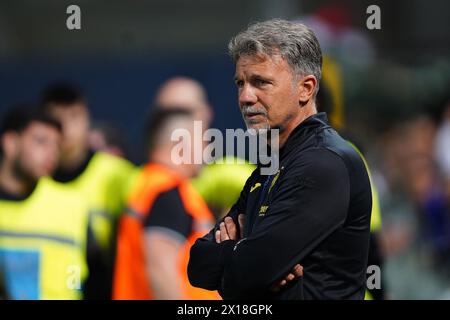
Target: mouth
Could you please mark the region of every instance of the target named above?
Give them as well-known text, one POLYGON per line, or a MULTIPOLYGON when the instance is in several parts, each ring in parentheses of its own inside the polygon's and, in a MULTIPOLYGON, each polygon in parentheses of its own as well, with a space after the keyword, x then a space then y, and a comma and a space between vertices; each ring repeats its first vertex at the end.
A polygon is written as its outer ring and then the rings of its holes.
POLYGON ((250 120, 257 119, 259 117, 265 117, 265 114, 260 112, 247 112, 249 113, 245 113, 245 118, 250 120))

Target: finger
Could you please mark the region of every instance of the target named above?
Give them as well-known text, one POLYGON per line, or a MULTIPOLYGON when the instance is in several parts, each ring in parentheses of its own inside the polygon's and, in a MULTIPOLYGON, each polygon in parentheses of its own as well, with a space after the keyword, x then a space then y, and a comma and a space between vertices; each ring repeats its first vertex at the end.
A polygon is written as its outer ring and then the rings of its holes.
POLYGON ((299 264, 298 264, 293 267, 291 272, 285 276, 285 278, 281 280, 277 283, 275 284, 271 287, 271 291, 276 292, 280 291, 282 287, 286 285, 288 282, 293 280, 301 276, 303 276, 303 267, 299 264))
POLYGON ((237 231, 236 226, 232 218, 230 217, 226 217, 224 221, 225 221, 225 226, 228 233, 229 238, 232 240, 236 240, 237 238, 237 231))
POLYGON ((286 277, 285 280, 287 281, 291 281, 295 279, 296 277, 293 273, 289 273, 286 277))
POLYGON ((220 237, 221 235, 221 231, 219 230, 218 229, 215 233, 215 238, 217 243, 220 243, 221 241, 220 237))
POLYGON ((299 277, 303 276, 303 266, 300 265, 300 264, 296 264, 298 265, 295 265, 292 271, 293 271, 292 273, 296 276, 294 277, 299 277))
POLYGON ((220 240, 223 241, 229 240, 229 237, 226 229, 225 224, 223 221, 220 225, 220 240))
POLYGON ((240 232, 240 238, 242 239, 244 236, 245 220, 245 215, 243 214, 239 214, 238 216, 238 220, 240 232))

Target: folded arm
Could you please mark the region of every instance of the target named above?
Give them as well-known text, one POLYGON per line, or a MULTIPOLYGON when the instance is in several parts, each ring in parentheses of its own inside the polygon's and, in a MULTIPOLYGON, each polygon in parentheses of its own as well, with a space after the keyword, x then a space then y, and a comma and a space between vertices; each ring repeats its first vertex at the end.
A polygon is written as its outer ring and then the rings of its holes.
POLYGON ((344 163, 338 156, 328 150, 316 149, 303 155, 296 165, 280 183, 280 189, 272 200, 264 218, 254 227, 250 236, 239 241, 233 240, 224 241, 219 244, 214 242, 214 229, 205 237, 197 241, 191 251, 192 258, 196 260, 207 259, 202 266, 205 277, 211 276, 209 283, 197 282, 193 285, 208 285, 214 289, 220 289, 223 298, 242 298, 262 294, 269 291, 272 286, 323 241, 327 237, 344 224, 348 208, 350 189, 348 173, 344 163))

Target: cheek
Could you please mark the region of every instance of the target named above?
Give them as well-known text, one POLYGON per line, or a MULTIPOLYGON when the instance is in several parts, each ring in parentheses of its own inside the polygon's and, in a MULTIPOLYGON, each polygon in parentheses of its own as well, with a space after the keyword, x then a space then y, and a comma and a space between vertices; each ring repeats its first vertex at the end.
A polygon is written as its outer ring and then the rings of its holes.
POLYGON ((295 92, 293 91, 289 85, 286 85, 282 87, 280 86, 276 87, 271 90, 264 95, 264 99, 270 107, 275 106, 279 109, 284 108, 293 103, 292 102, 295 98, 294 96, 295 92))
POLYGON ((88 127, 85 122, 79 121, 74 121, 69 125, 67 126, 65 131, 64 134, 64 139, 67 144, 67 142, 74 143, 79 143, 85 138, 87 138, 88 132, 88 127))
POLYGON ((19 157, 23 160, 28 160, 29 162, 33 162, 36 156, 37 149, 35 145, 36 144, 29 140, 25 140, 21 146, 19 153, 19 157))
POLYGON ((79 127, 78 130, 78 135, 79 139, 84 141, 84 140, 88 138, 90 127, 90 126, 89 122, 85 121, 84 121, 82 122, 81 122, 79 127))
POLYGON ((276 96, 272 96, 271 102, 269 105, 269 119, 275 122, 282 122, 286 120, 286 118, 290 118, 294 115, 299 111, 298 99, 294 91, 289 89, 278 92, 276 96))
POLYGON ((33 159, 33 163, 29 164, 33 172, 38 175, 44 175, 51 174, 57 165, 58 158, 54 148, 41 146, 35 149, 33 159))
POLYGON ((298 94, 291 86, 287 86, 283 93, 283 98, 284 96, 283 102, 283 106, 285 113, 294 113, 299 111, 299 99, 298 94))
POLYGON ((45 162, 46 158, 47 158, 48 154, 47 150, 41 146, 36 146, 31 149, 30 147, 29 157, 29 159, 32 159, 32 165, 40 165, 45 162))
POLYGON ((26 152, 28 159, 32 160, 32 162, 39 164, 37 165, 42 165, 55 158, 56 147, 55 149, 56 144, 52 144, 48 142, 44 144, 36 143, 31 143, 29 147, 25 149, 29 151, 26 152))
POLYGON ((18 160, 22 168, 23 168, 28 172, 33 172, 33 174, 39 169, 42 163, 42 156, 38 149, 37 149, 32 146, 28 146, 24 148, 23 148, 18 155, 18 160))
POLYGON ((84 129, 83 124, 82 122, 78 121, 74 121, 67 126, 68 136, 73 137, 74 137, 78 136, 81 131, 82 130, 84 129))

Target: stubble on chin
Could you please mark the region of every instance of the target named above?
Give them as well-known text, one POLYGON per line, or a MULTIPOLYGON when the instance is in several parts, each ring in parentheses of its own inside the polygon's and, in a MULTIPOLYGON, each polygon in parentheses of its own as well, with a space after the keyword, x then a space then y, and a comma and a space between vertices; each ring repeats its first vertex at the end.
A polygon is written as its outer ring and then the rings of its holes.
POLYGON ((257 134, 268 131, 272 128, 268 122, 262 123, 248 123, 246 120, 246 124, 247 130, 254 130, 257 134))

